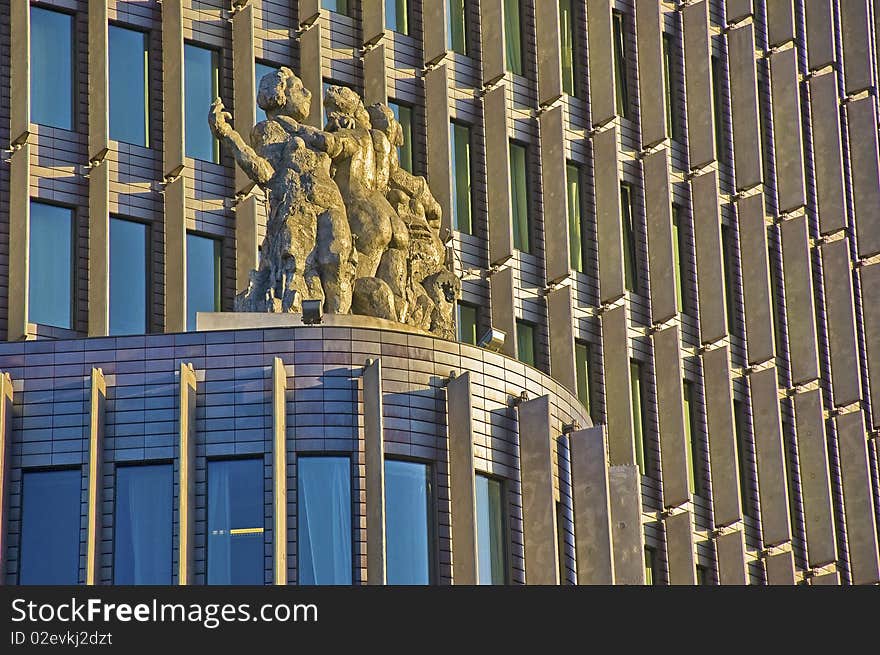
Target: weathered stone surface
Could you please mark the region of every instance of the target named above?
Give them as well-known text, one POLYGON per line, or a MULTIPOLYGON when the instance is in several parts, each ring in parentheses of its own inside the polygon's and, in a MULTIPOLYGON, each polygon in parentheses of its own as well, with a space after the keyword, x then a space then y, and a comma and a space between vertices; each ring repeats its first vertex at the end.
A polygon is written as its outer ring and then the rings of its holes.
POLYGON ((403 143, 403 132, 390 109, 379 102, 367 108, 359 96, 346 87, 330 86, 323 99, 327 120, 324 131, 303 124, 310 111, 311 95, 291 69, 283 67, 261 79, 257 101, 268 117, 256 126, 247 140, 230 126, 231 116, 217 98, 207 118, 214 133, 234 156, 240 168, 268 194, 268 220, 258 270, 251 272, 248 286, 237 295, 234 310, 248 312, 300 312, 304 300, 322 300, 325 314, 359 313, 408 324, 450 339, 454 336, 454 308, 461 291, 460 280, 452 273, 440 235, 441 209, 423 177, 412 175, 399 166, 397 147, 403 143))

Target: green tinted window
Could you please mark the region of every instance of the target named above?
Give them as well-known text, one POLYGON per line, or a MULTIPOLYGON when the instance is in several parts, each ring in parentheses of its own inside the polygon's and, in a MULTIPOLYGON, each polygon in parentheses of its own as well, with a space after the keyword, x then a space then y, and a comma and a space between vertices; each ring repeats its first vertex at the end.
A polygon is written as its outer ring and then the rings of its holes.
POLYGON ((575 340, 575 355, 578 398, 592 419, 592 407, 591 368, 591 352, 590 345, 586 342, 575 340))
POLYGON ((525 147, 511 142, 509 147, 510 159, 511 217, 512 221, 514 240, 513 244, 516 249, 526 252, 531 252, 531 232, 529 210, 529 193, 527 177, 527 152, 525 147))
POLYGON ((475 306, 461 302, 458 305, 457 320, 458 340, 463 343, 474 345, 477 343, 477 309, 475 306))
POLYGON ((447 7, 448 35, 448 49, 452 50, 461 54, 468 54, 467 16, 466 15, 467 4, 466 0, 447 0, 446 9, 447 7))
POLYGON ((628 82, 627 41, 623 13, 613 10, 614 63, 615 71, 615 93, 617 113, 624 118, 628 118, 630 113, 630 106, 628 82))
POLYGON ((504 0, 503 10, 504 14, 504 35, 506 51, 506 62, 508 71, 515 74, 522 75, 523 71, 522 36, 521 27, 520 4, 520 0, 504 0))
POLYGON ((536 340, 535 325, 518 319, 516 322, 517 350, 517 358, 521 361, 531 366, 536 366, 536 340))
POLYGON ((573 270, 582 272, 584 268, 581 216, 582 202, 580 167, 569 163, 566 168, 568 225, 569 229, 570 266, 573 270))
POLYGON ((642 366, 634 360, 630 360, 630 367, 632 426, 636 458, 636 462, 642 475, 646 474, 647 464, 645 437, 645 422, 644 401, 642 395, 642 366))
POLYGON ((623 238, 625 287, 628 291, 638 292, 639 288, 636 264, 636 255, 633 211, 631 190, 628 184, 621 183, 620 188, 622 230, 623 238))
POLYGON ((450 149, 453 179, 452 192, 452 204, 454 229, 472 235, 471 172, 470 147, 471 133, 470 127, 453 121, 450 125, 450 149))

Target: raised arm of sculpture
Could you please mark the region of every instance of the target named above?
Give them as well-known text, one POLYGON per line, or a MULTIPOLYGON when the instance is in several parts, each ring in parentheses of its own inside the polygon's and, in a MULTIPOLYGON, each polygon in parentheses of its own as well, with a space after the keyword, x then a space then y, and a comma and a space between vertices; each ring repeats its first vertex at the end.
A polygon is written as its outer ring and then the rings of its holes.
POLYGON ((273 177, 275 170, 268 160, 259 156, 240 134, 238 134, 230 124, 232 117, 230 113, 226 111, 221 98, 216 98, 210 108, 208 119, 209 125, 213 133, 234 156, 237 163, 250 179, 260 186, 264 185, 273 177))

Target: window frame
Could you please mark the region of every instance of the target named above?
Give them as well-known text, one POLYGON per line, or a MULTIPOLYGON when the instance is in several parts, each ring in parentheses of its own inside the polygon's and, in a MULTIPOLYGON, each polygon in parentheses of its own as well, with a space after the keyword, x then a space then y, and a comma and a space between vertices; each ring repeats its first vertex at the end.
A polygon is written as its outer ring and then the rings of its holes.
MULTIPOLYGON (((32 86, 33 67, 29 62, 28 75, 28 120, 30 124, 39 125, 52 129, 58 129, 77 133, 78 127, 79 113, 77 109, 78 88, 79 84, 78 59, 80 54, 76 32, 77 13, 66 8, 53 5, 47 5, 32 2, 29 6, 28 13, 29 26, 32 25, 32 13, 34 9, 66 15, 70 20, 71 64, 70 78, 71 82, 70 107, 70 127, 37 122, 33 120, 32 86)), ((28 57, 31 62, 31 46, 29 46, 28 57)))
POLYGON ((534 239, 532 213, 532 183, 530 179, 530 157, 531 151, 529 144, 513 139, 508 139, 508 148, 509 168, 508 172, 510 192, 510 221, 513 234, 513 249, 528 254, 533 254, 534 239), (523 207, 525 214, 524 221, 517 221, 518 211, 517 194, 514 187, 514 158, 513 153, 515 148, 522 151, 524 189, 523 194, 524 198, 523 207))
MULTIPOLYGON (((500 583, 489 583, 489 585, 507 585, 511 583, 511 550, 510 545, 511 539, 509 515, 509 505, 510 501, 509 490, 509 481, 505 478, 480 470, 474 470, 476 486, 476 477, 482 477, 492 482, 498 483, 500 487, 500 497, 501 501, 500 512, 502 538, 501 543, 503 560, 502 565, 504 576, 504 581, 500 583)), ((481 585, 479 571, 479 558, 477 564, 477 580, 476 584, 481 585)), ((479 528, 477 523, 477 531, 475 535, 479 543, 479 528)))
POLYGON ((566 162, 566 200, 567 222, 569 237, 569 266, 572 270, 582 273, 586 272, 587 259, 584 242, 586 212, 584 195, 583 166, 576 162, 570 160, 566 162), (572 216, 573 203, 571 189, 573 176, 577 187, 577 217, 572 216), (574 225, 578 228, 575 236, 573 229, 574 225))
POLYGON ((698 496, 704 496, 703 479, 703 454, 701 444, 698 440, 699 435, 697 427, 695 383, 683 377, 682 383, 683 407, 685 414, 686 447, 689 489, 692 494, 698 496))
POLYGON ((459 342, 464 344, 476 346, 479 339, 479 307, 472 303, 460 300, 456 304, 456 337, 459 342), (464 307, 474 312, 474 342, 464 341, 462 337, 461 311, 464 307))
POLYGON ((591 419, 595 422, 593 412, 594 406, 592 362, 593 356, 592 348, 593 344, 588 341, 576 338, 574 341, 576 377, 578 397, 591 419), (581 369, 580 364, 579 349, 582 349, 585 354, 583 360, 585 364, 584 369, 584 381, 585 387, 581 389, 581 369), (587 403, 583 404, 586 397, 587 403))
POLYGON ((144 116, 145 144, 139 144, 121 141, 110 136, 109 117, 109 106, 111 95, 110 88, 111 82, 109 64, 107 69, 108 81, 108 137, 118 142, 150 149, 155 146, 152 142, 151 115, 150 109, 151 95, 150 91, 152 66, 150 61, 151 57, 153 42, 152 34, 150 29, 145 29, 141 26, 134 26, 120 21, 108 21, 108 54, 109 52, 109 28, 114 27, 142 34, 144 38, 144 74, 145 78, 144 91, 144 116))
POLYGON ((523 25, 523 17, 522 4, 521 0, 502 0, 501 4, 502 12, 502 28, 503 42, 505 53, 505 71, 513 75, 524 76, 526 73, 526 67, 524 53, 523 51, 525 44, 523 25), (509 35, 507 27, 507 13, 510 7, 515 5, 517 17, 516 20, 517 26, 516 41, 518 45, 519 57, 519 61, 512 61, 511 49, 508 46, 509 35))
POLYGON ((537 369, 538 367, 538 357, 539 353, 538 340, 538 326, 536 323, 520 318, 515 319, 516 359, 522 363, 537 369), (533 361, 529 362, 521 358, 522 354, 520 351, 520 332, 522 328, 528 328, 531 332, 531 344, 533 357, 533 361))
POLYGON ((220 140, 211 133, 212 145, 212 159, 204 159, 192 156, 187 150, 186 137, 187 132, 185 129, 187 121, 186 104, 186 47, 188 46, 207 51, 211 53, 211 71, 214 78, 211 83, 216 86, 213 96, 223 98, 223 49, 207 44, 187 39, 184 39, 183 73, 184 85, 183 109, 184 113, 184 153, 185 157, 201 162, 217 165, 221 165, 221 153, 220 140))
POLYGON ((461 29, 462 39, 464 43, 464 48, 460 50, 456 48, 455 38, 453 30, 453 17, 455 12, 452 11, 452 3, 459 0, 445 0, 448 32, 447 39, 447 50, 459 54, 466 56, 471 56, 471 42, 472 38, 470 34, 468 16, 470 0, 460 0, 462 8, 461 13, 462 22, 461 29))
POLYGON ((631 357, 630 360, 631 416, 636 463, 642 476, 649 476, 653 466, 653 462, 648 450, 648 428, 646 420, 647 408, 644 387, 645 368, 643 362, 631 357), (634 415, 638 405, 639 416, 634 415), (638 391, 638 399, 635 398, 636 386, 638 391))
MULTIPOLYGON (((386 454, 383 458, 383 482, 385 478, 385 464, 390 461, 421 465, 427 468, 426 480, 429 487, 426 491, 427 513, 428 577, 427 586, 436 585, 439 578, 439 530, 438 521, 439 517, 437 491, 437 468, 433 460, 424 459, 393 454, 386 454)), ((387 551, 388 536, 386 523, 385 531, 386 557, 387 551)), ((387 522, 387 503, 382 509, 387 522)), ((386 560, 386 577, 387 573, 387 558, 386 560)))
POLYGON ((27 322, 37 325, 42 325, 72 331, 76 330, 77 320, 76 312, 77 306, 77 297, 80 286, 77 279, 78 268, 77 263, 77 232, 78 216, 77 207, 37 197, 29 196, 28 203, 28 291, 27 322), (34 241, 31 237, 32 233, 33 207, 34 203, 67 210, 70 212, 70 289, 69 309, 70 315, 70 324, 66 326, 60 326, 47 323, 42 323, 32 320, 32 312, 33 304, 31 296, 32 280, 30 269, 32 259, 31 248, 34 241))
POLYGON ((582 59, 580 55, 582 51, 581 42, 581 36, 577 27, 580 21, 580 12, 583 5, 572 0, 557 0, 559 15, 559 47, 561 64, 563 93, 576 98, 583 98, 583 76, 582 59), (570 56, 566 56, 565 47, 565 27, 563 19, 563 4, 567 5, 568 12, 571 20, 569 25, 568 36, 571 42, 570 56), (566 84, 566 59, 570 63, 571 87, 566 84))
MULTIPOLYGON (((223 295, 224 290, 223 279, 223 254, 224 238, 219 236, 195 230, 186 230, 185 235, 185 242, 190 235, 204 239, 207 239, 214 242, 215 282, 214 300, 215 312, 222 311, 223 295)), ((187 287, 186 304, 185 310, 187 318, 187 326, 189 315, 189 304, 190 300, 188 291, 189 279, 189 267, 188 262, 189 250, 187 242, 186 254, 184 283, 187 287)), ((187 331, 195 330, 195 324, 191 328, 188 326, 187 331)))
MULTIPOLYGON (((144 334, 152 332, 152 284, 154 268, 151 255, 152 251, 152 241, 153 225, 151 221, 126 216, 115 213, 109 213, 109 221, 117 220, 138 224, 144 226, 144 243, 145 247, 144 258, 145 296, 144 300, 145 306, 144 334)), ((112 309, 110 303, 110 290, 112 283, 112 275, 108 281, 108 332, 110 328, 110 313, 112 309)), ((109 231, 108 228, 108 250, 110 246, 109 231)), ((110 257, 112 262, 112 251, 110 257)))
POLYGON ((412 36, 412 28, 414 27, 412 19, 412 8, 409 0, 384 0, 383 8, 385 17, 384 28, 395 33, 407 36, 412 36), (389 22, 389 13, 388 11, 389 3, 393 4, 395 9, 394 13, 395 21, 393 27, 389 22), (404 23, 401 30, 401 25, 400 4, 403 4, 403 19, 404 23))
POLYGON ((415 175, 415 164, 417 159, 416 155, 415 138, 416 106, 408 102, 390 98, 389 97, 387 105, 394 115, 395 119, 400 126, 404 140, 404 144, 397 146, 398 164, 401 169, 415 175), (407 126, 401 120, 401 110, 405 110, 409 116, 407 126), (408 147, 409 167, 406 166, 402 156, 408 147))
POLYGON ((677 142, 682 142, 683 133, 682 116, 677 110, 680 105, 680 99, 679 88, 681 84, 681 79, 679 73, 680 60, 676 40, 676 35, 663 30, 662 36, 664 79, 664 88, 666 100, 666 121, 667 133, 670 139, 677 142))
POLYGON ((474 224, 474 173, 473 156, 474 144, 473 125, 456 119, 450 119, 450 149, 452 184, 452 214, 453 229, 465 234, 475 235, 474 224), (458 205, 459 193, 458 189, 459 177, 459 169, 456 151, 458 140, 455 135, 457 130, 464 130, 467 135, 467 203, 468 211, 467 230, 463 229, 459 218, 458 205))
POLYGON ((623 248, 624 288, 628 291, 636 294, 640 293, 640 281, 638 259, 638 250, 636 242, 636 230, 633 197, 633 185, 627 181, 621 180, 619 184, 621 215, 622 244, 623 248))
POLYGON ((629 42, 627 14, 617 9, 612 9, 612 18, 613 59, 614 69, 615 97, 616 111, 621 118, 630 119, 632 112, 632 104, 629 86, 629 62, 627 52, 629 42))

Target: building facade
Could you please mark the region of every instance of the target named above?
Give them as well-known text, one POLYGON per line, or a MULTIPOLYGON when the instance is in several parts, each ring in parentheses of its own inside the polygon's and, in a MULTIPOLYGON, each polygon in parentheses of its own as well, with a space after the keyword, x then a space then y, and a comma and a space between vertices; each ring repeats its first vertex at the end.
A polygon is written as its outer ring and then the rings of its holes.
POLYGON ((66 515, 77 532, 75 582, 127 581, 119 552, 137 542, 137 521, 122 531, 121 497, 136 507, 138 486, 171 479, 168 573, 175 582, 213 582, 210 540, 227 538, 224 563, 262 547, 263 565, 247 581, 305 582, 300 535, 300 458, 324 455, 311 472, 318 498, 350 498, 351 570, 322 562, 317 580, 465 582, 482 570, 491 582, 880 583, 878 555, 880 386, 880 314, 873 291, 880 285, 880 181, 877 120, 879 10, 868 0, 704 0, 678 3, 631 0, 170 0, 143 2, 116 0, 1 0, 0 5, 0 141, 8 146, 0 172, 0 327, 10 343, 0 347, 4 395, 3 553, 7 583, 27 582, 27 498, 81 495, 66 515), (401 164, 426 177, 443 209, 444 227, 463 282, 458 344, 374 324, 196 330, 195 313, 227 311, 256 263, 266 220, 262 199, 212 139, 205 120, 209 103, 220 95, 243 135, 259 118, 253 92, 261 74, 283 64, 297 72, 314 95, 310 124, 322 125, 321 91, 327 83, 351 86, 369 102, 389 101, 404 129, 401 164), (366 501, 370 475, 432 490, 422 511, 427 555, 415 563, 391 544, 393 504, 366 501), (262 463, 263 514, 232 520, 211 504, 211 479, 259 490, 247 458, 262 463), (477 481, 452 492, 453 432, 467 424, 477 481), (477 528, 456 557, 456 508, 470 500, 477 528), (349 496, 334 496, 319 486, 340 472, 340 455, 350 463, 349 496), (491 326, 506 333, 498 354, 474 346, 491 326), (392 568, 402 559, 429 577, 395 578, 392 568), (384 452, 423 469, 369 465, 384 452), (368 357, 396 374, 367 383, 368 357), (452 402, 451 383, 468 379, 467 401, 452 402), (281 419, 289 445, 275 447, 281 419), (285 387, 282 417, 272 399, 285 387))

